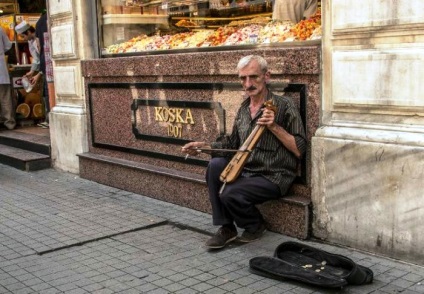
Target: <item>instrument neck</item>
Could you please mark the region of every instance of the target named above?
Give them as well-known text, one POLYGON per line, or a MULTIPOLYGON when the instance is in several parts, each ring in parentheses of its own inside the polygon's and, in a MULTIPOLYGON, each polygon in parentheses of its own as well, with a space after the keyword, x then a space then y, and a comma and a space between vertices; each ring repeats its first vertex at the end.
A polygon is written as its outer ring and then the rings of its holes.
POLYGON ((265 126, 260 125, 256 125, 255 127, 250 134, 243 144, 239 149, 239 150, 244 151, 252 151, 252 149, 253 149, 260 138, 265 129, 265 126))

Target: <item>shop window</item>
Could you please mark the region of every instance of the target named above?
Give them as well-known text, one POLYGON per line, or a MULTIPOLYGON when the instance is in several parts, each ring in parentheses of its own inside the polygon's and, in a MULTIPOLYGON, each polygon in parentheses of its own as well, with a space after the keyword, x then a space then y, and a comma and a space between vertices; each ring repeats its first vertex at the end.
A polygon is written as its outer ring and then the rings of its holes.
POLYGON ((230 50, 237 46, 277 45, 289 42, 304 42, 321 39, 321 14, 320 1, 317 2, 317 8, 310 11, 307 17, 299 20, 295 19, 276 19, 279 14, 273 11, 276 6, 275 0, 163 0, 159 1, 139 0, 100 0, 99 7, 99 21, 101 26, 100 43, 103 57, 119 55, 136 55, 146 53, 162 53, 192 50, 230 50))

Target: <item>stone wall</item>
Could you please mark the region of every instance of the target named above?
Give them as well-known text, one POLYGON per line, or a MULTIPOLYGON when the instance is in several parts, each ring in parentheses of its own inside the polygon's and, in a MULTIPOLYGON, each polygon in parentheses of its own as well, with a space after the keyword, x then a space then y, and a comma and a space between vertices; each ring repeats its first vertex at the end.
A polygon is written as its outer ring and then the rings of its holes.
POLYGON ((313 232, 316 237, 329 241, 417 263, 424 264, 422 225, 424 217, 422 185, 424 148, 424 97, 422 93, 423 84, 421 80, 423 64, 424 21, 422 17, 424 10, 424 4, 408 1, 335 1, 325 1, 323 8, 324 37, 323 46, 322 122, 312 141, 312 198, 314 210, 313 232))

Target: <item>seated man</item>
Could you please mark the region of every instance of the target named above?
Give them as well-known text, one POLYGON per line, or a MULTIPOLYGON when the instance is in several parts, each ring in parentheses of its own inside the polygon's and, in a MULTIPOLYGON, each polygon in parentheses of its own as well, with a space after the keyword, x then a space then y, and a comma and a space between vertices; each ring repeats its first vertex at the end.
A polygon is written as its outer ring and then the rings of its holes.
POLYGON ((256 125, 264 126, 265 130, 255 147, 250 154, 238 178, 221 189, 223 184, 220 180, 221 173, 226 167, 231 158, 223 157, 213 157, 208 166, 206 174, 210 201, 212 206, 213 224, 221 226, 216 234, 205 245, 211 249, 222 248, 238 236, 236 225, 244 230, 239 241, 250 242, 259 239, 266 229, 262 215, 255 205, 273 199, 278 199, 287 192, 295 178, 299 160, 306 150, 306 138, 300 114, 290 98, 274 95, 267 87, 267 83, 270 77, 266 60, 259 56, 251 55, 242 58, 239 62, 237 67, 240 80, 244 90, 248 97, 242 103, 236 117, 231 135, 224 137, 222 141, 209 144, 205 142, 190 142, 182 147, 182 151, 189 155, 199 154, 197 148, 214 148, 239 149, 243 144, 256 125), (266 101, 272 101, 276 108, 276 112, 263 106, 266 101))

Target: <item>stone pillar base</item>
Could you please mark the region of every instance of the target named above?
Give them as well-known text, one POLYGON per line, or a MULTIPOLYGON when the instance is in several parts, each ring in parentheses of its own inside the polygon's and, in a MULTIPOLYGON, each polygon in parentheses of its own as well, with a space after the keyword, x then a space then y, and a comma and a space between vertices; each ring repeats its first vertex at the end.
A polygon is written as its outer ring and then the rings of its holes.
POLYGON ((424 134, 376 130, 368 130, 328 127, 320 130, 312 141, 312 176, 313 232, 314 236, 328 241, 417 263, 424 264, 424 253, 417 249, 424 243, 423 226, 423 207, 424 147, 418 145, 424 141, 424 134))
POLYGON ((82 153, 88 151, 88 145, 86 119, 85 111, 80 107, 71 107, 55 106, 51 112, 49 117, 50 123, 50 128, 52 144, 52 155, 53 167, 65 171, 73 173, 79 173, 79 162, 76 154, 82 153))

